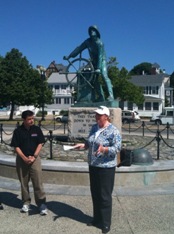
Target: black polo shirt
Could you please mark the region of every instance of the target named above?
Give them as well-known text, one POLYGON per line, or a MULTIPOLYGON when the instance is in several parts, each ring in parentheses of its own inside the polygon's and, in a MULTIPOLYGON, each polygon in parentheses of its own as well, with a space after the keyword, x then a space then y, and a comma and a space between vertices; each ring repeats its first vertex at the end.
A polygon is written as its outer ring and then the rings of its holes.
POLYGON ((41 130, 38 126, 34 125, 32 126, 28 129, 25 128, 24 124, 23 124, 16 129, 14 131, 11 143, 12 148, 13 147, 18 147, 21 149, 25 156, 34 155, 36 149, 38 145, 45 142, 44 136, 41 130))

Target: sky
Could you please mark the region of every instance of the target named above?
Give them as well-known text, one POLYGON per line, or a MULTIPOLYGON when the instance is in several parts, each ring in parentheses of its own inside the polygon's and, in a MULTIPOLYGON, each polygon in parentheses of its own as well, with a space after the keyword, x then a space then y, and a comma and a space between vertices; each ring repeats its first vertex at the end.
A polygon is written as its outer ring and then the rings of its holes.
MULTIPOLYGON (((0 0, 0 55, 4 57, 12 48, 16 48, 27 58, 29 62, 35 68, 38 64, 47 68, 53 60, 58 64, 68 65, 67 61, 63 60, 63 55, 69 55, 70 52, 88 38, 88 27, 96 24, 101 34, 101 38, 104 44, 107 57, 116 57, 120 70, 123 66, 129 71, 135 66, 143 62, 155 63, 159 64, 161 69, 165 69, 167 74, 171 74, 174 70, 174 19, 173 14, 174 4, 174 0, 89 0, 85 1, 81 0, 14 0, 0 0)), ((89 58, 88 53, 84 52, 82 57, 89 58)))

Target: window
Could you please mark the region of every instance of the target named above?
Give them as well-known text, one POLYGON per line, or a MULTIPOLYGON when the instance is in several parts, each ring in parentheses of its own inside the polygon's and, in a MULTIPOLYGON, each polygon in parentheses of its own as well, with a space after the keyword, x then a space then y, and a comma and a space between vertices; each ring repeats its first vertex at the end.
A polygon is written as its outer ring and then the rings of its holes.
POLYGON ((133 103, 132 102, 128 102, 128 110, 133 110, 133 103))
POLYGON ((173 111, 167 111, 166 115, 169 116, 173 116, 173 111))
POLYGON ((130 116, 128 117, 132 116, 132 113, 128 111, 126 112, 127 111, 123 111, 122 114, 122 116, 126 116, 124 117, 130 116))
POLYGON ((153 88, 152 86, 152 94, 158 94, 158 86, 154 86, 153 88))
POLYGON ((64 98, 64 104, 70 104, 70 98, 64 98))
POLYGON ((60 86, 59 85, 55 85, 55 89, 58 89, 56 90, 60 89, 60 86))
POLYGON ((56 98, 56 104, 61 104, 61 98, 56 98))
POLYGON ((66 89, 67 87, 67 85, 61 85, 61 89, 66 89))
POLYGON ((74 98, 69 99, 71 100, 71 104, 74 104, 74 98))
POLYGON ((157 102, 153 102, 153 110, 159 110, 159 103, 157 102))
POLYGON ((146 86, 145 90, 145 94, 148 94, 148 86, 146 86))
POLYGON ((151 102, 145 102, 145 110, 151 110, 151 102))
POLYGON ((156 94, 155 91, 155 87, 152 87, 152 94, 156 94))
POLYGON ((143 110, 143 104, 139 104, 141 105, 138 105, 138 110, 143 110))
POLYGON ((124 107, 124 101, 119 101, 119 109, 120 107, 123 111, 124 107))
POLYGON ((152 88, 153 87, 149 86, 149 94, 153 93, 152 92, 152 88))
POLYGON ((157 85, 156 87, 156 94, 158 94, 158 91, 159 87, 157 85))

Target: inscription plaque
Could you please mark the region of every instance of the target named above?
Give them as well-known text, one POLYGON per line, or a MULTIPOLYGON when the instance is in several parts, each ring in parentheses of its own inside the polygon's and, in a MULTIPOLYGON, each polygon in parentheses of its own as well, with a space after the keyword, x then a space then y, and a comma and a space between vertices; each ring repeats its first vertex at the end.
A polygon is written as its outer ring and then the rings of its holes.
MULTIPOLYGON (((91 129, 92 125, 96 123, 94 110, 98 108, 88 108, 84 107, 78 108, 79 107, 74 107, 69 109, 69 114, 68 129, 68 133, 70 138, 84 138, 88 137, 90 129, 91 129)), ((119 108, 109 108, 110 110, 111 115, 110 118, 111 122, 120 130, 121 130, 121 109, 119 108)))

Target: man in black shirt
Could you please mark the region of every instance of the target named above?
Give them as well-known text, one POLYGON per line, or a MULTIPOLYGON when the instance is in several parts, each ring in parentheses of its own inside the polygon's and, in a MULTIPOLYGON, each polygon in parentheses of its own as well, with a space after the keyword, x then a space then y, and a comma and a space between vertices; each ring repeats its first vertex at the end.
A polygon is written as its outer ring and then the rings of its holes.
POLYGON ((16 161, 16 168, 19 180, 21 184, 21 193, 22 197, 23 205, 21 212, 27 213, 29 211, 30 207, 31 200, 29 190, 29 184, 30 178, 33 186, 35 201, 39 209, 41 215, 47 215, 47 208, 45 204, 46 200, 45 192, 44 192, 42 180, 42 175, 41 160, 39 154, 43 144, 45 141, 43 134, 41 130, 38 126, 34 125, 34 114, 31 110, 27 110, 22 113, 22 117, 23 121, 22 125, 15 129, 12 137, 11 146, 14 147, 17 154, 16 161))

